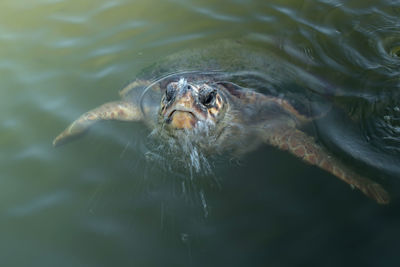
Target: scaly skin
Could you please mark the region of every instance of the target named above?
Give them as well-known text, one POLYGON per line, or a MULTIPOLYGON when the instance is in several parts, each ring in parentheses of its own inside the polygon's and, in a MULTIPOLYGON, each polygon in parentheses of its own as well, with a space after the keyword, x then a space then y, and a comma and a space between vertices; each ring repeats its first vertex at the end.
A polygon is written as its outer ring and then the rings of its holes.
POLYGON ((285 150, 308 163, 319 167, 329 172, 345 182, 357 188, 369 197, 375 200, 380 204, 387 204, 390 202, 390 198, 387 192, 378 184, 367 178, 359 176, 345 166, 340 162, 329 155, 326 150, 317 144, 313 138, 295 128, 290 127, 286 127, 281 129, 276 129, 274 132, 267 135, 266 142, 283 150, 285 150))
POLYGON ((125 86, 119 93, 123 100, 121 101, 108 102, 94 109, 87 112, 82 115, 72 123, 60 134, 53 140, 53 146, 58 146, 78 137, 83 134, 95 123, 99 121, 106 120, 133 121, 139 121, 143 119, 143 115, 137 103, 128 95, 132 93, 137 93, 132 97, 139 98, 142 90, 137 90, 140 88, 144 88, 150 85, 150 81, 136 79, 125 86))
POLYGON ((57 146, 62 144, 82 134, 88 130, 90 126, 99 121, 104 120, 136 121, 141 120, 142 116, 140 109, 134 105, 130 102, 122 101, 112 102, 106 103, 82 115, 69 126, 60 134, 55 138, 53 142, 53 146, 57 146))

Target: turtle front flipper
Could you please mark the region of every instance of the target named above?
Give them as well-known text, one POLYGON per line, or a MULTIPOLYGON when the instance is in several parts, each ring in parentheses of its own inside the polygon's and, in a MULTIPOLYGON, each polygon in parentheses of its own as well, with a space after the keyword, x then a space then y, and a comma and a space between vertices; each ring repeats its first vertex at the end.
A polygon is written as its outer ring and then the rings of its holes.
POLYGON ((357 188, 369 197, 381 204, 387 204, 391 201, 389 195, 381 185, 367 178, 358 175, 345 166, 340 162, 329 155, 327 151, 316 143, 314 139, 298 129, 290 127, 286 127, 283 129, 279 129, 267 135, 265 139, 266 142, 283 150, 287 150, 292 154, 302 159, 309 164, 315 165, 329 172, 345 182, 357 188))
POLYGON ((82 115, 65 129, 64 131, 55 138, 53 142, 53 146, 57 146, 65 143, 70 140, 75 138, 82 134, 88 130, 90 126, 99 121, 104 120, 134 121, 138 121, 142 119, 140 108, 129 102, 123 101, 116 101, 112 102, 106 103, 92 110, 87 112, 82 115))

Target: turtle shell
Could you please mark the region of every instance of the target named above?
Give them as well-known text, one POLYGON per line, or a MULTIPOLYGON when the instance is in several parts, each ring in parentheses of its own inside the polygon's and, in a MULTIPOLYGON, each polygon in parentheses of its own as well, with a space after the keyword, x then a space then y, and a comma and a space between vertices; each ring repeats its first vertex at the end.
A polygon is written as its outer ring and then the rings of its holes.
POLYGON ((137 74, 135 81, 127 85, 122 91, 121 96, 130 101, 138 101, 142 111, 149 121, 155 121, 161 98, 168 83, 172 81, 178 81, 181 77, 190 80, 201 80, 213 82, 224 82, 234 84, 236 89, 228 91, 235 97, 244 89, 248 88, 264 94, 287 99, 296 109, 300 113, 307 116, 311 115, 306 87, 299 85, 297 70, 288 63, 281 60, 263 49, 246 44, 244 41, 220 40, 206 46, 182 51, 172 54, 157 62, 145 68, 137 74))

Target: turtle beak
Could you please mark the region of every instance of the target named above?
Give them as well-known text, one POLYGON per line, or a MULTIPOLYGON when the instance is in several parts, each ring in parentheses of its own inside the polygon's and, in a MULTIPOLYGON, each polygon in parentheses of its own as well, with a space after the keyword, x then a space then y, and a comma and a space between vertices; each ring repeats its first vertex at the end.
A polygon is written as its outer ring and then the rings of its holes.
POLYGON ((166 120, 166 121, 172 128, 179 129, 191 129, 195 126, 197 121, 196 117, 193 113, 189 111, 179 110, 173 110, 166 120))
POLYGON ((194 99, 193 95, 191 91, 186 89, 185 91, 181 92, 180 96, 177 98, 175 103, 171 107, 169 111, 166 115, 166 122, 172 127, 176 129, 190 129, 194 127, 197 121, 197 118, 194 112, 194 99))
POLYGON ((180 82, 178 86, 178 90, 177 95, 174 102, 166 111, 164 117, 167 124, 171 127, 175 129, 191 129, 195 126, 198 119, 196 115, 195 96, 193 90, 187 83, 180 82))

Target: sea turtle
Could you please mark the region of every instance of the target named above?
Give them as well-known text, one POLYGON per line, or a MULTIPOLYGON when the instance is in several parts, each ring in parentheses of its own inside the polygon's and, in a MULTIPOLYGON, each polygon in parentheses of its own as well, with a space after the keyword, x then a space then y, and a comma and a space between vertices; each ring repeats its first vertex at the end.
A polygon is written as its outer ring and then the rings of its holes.
POLYGON ((94 123, 103 120, 142 121, 159 136, 162 142, 171 143, 175 146, 191 146, 191 158, 194 154, 211 155, 219 155, 225 153, 240 155, 253 149, 262 143, 271 145, 288 152, 308 163, 324 169, 352 186, 361 190, 364 194, 382 204, 389 203, 388 193, 377 183, 367 178, 359 176, 334 157, 312 137, 302 130, 301 126, 313 120, 275 90, 282 85, 281 81, 290 80, 293 76, 292 69, 255 48, 248 49, 242 42, 221 41, 202 49, 195 49, 169 56, 165 60, 146 69, 132 82, 127 85, 120 93, 122 100, 106 103, 82 115, 54 139, 53 145, 56 146, 83 133, 94 123), (167 72, 171 74, 158 78, 167 72))

